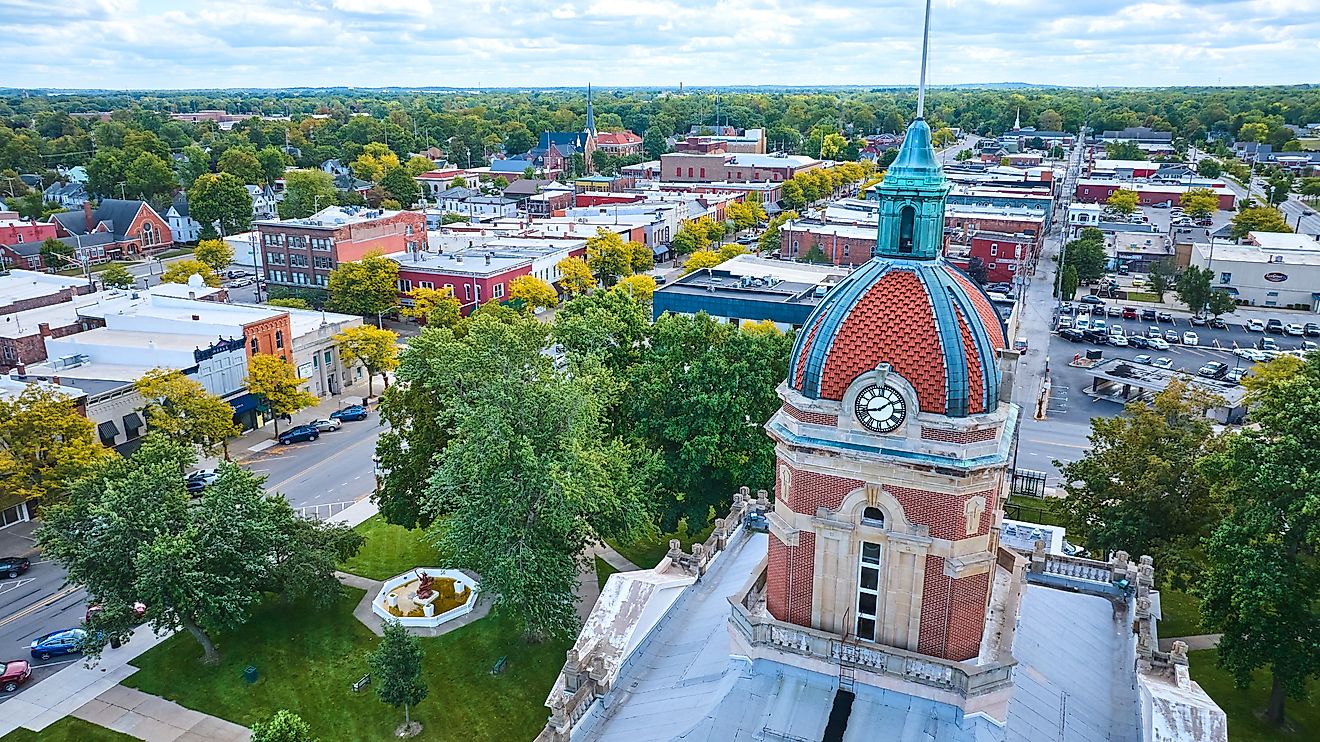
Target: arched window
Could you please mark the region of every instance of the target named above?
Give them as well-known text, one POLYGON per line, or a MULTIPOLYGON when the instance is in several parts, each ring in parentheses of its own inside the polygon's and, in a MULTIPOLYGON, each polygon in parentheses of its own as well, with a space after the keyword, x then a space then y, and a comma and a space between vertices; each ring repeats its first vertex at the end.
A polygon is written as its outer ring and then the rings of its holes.
POLYGON ((885 527, 885 517, 883 512, 879 508, 868 506, 863 510, 862 517, 862 521, 863 525, 880 528, 885 527))
POLYGON ((911 205, 903 207, 900 217, 900 227, 898 239, 898 253, 912 253, 914 245, 915 217, 915 208, 911 205))

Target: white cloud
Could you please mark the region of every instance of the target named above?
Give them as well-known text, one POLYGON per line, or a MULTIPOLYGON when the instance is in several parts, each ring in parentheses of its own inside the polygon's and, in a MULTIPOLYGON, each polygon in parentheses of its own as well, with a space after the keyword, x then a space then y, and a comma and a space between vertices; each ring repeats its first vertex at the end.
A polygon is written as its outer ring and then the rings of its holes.
MULTIPOLYGON (((923 2, 911 0, 465 0, 66 0, 52 17, 48 0, 0 0, 0 52, 7 61, 4 85, 34 87, 176 88, 331 85, 467 86, 634 85, 720 85, 909 84, 915 81, 923 2), (50 64, 75 50, 83 65, 50 64)), ((1299 61, 1320 52, 1320 0, 955 0, 934 3, 930 78, 937 84, 1011 81, 1079 85, 1257 84, 1314 82, 1314 70, 1299 61)))

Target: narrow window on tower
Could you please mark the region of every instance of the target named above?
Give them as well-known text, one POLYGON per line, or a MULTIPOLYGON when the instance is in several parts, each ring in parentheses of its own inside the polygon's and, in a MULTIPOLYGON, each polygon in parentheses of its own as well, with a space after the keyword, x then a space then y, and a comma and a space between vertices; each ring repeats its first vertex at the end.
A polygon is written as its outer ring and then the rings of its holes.
POLYGON ((915 220, 915 208, 911 206, 905 206, 902 210, 900 220, 900 229, 898 239, 898 253, 912 253, 913 249, 915 220))
POLYGON ((858 638, 875 642, 878 619, 878 607, 881 555, 881 546, 875 543, 863 542, 861 548, 856 619, 856 631, 858 638))

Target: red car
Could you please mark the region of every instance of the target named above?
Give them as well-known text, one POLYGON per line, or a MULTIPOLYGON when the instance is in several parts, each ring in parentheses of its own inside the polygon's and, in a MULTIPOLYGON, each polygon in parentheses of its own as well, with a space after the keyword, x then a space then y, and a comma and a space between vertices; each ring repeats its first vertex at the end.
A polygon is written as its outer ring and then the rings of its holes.
POLYGON ((31 677, 31 668, 29 662, 22 660, 13 660, 5 663, 3 669, 3 674, 0 674, 0 689, 8 693, 16 691, 19 686, 31 677))

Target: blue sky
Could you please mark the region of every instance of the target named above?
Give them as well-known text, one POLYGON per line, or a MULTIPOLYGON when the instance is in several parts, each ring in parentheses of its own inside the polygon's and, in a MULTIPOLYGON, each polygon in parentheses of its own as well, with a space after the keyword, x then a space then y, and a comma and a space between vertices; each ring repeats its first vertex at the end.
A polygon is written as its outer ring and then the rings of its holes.
MULTIPOLYGON (((922 0, 173 0, 0 0, 0 58, 6 59, 0 85, 34 87, 176 88, 317 86, 580 86, 591 80, 600 86, 910 84, 916 81, 922 0)), ((930 76, 934 84, 1014 81, 1074 85, 1294 84, 1320 80, 1320 0, 935 0, 930 76)))

